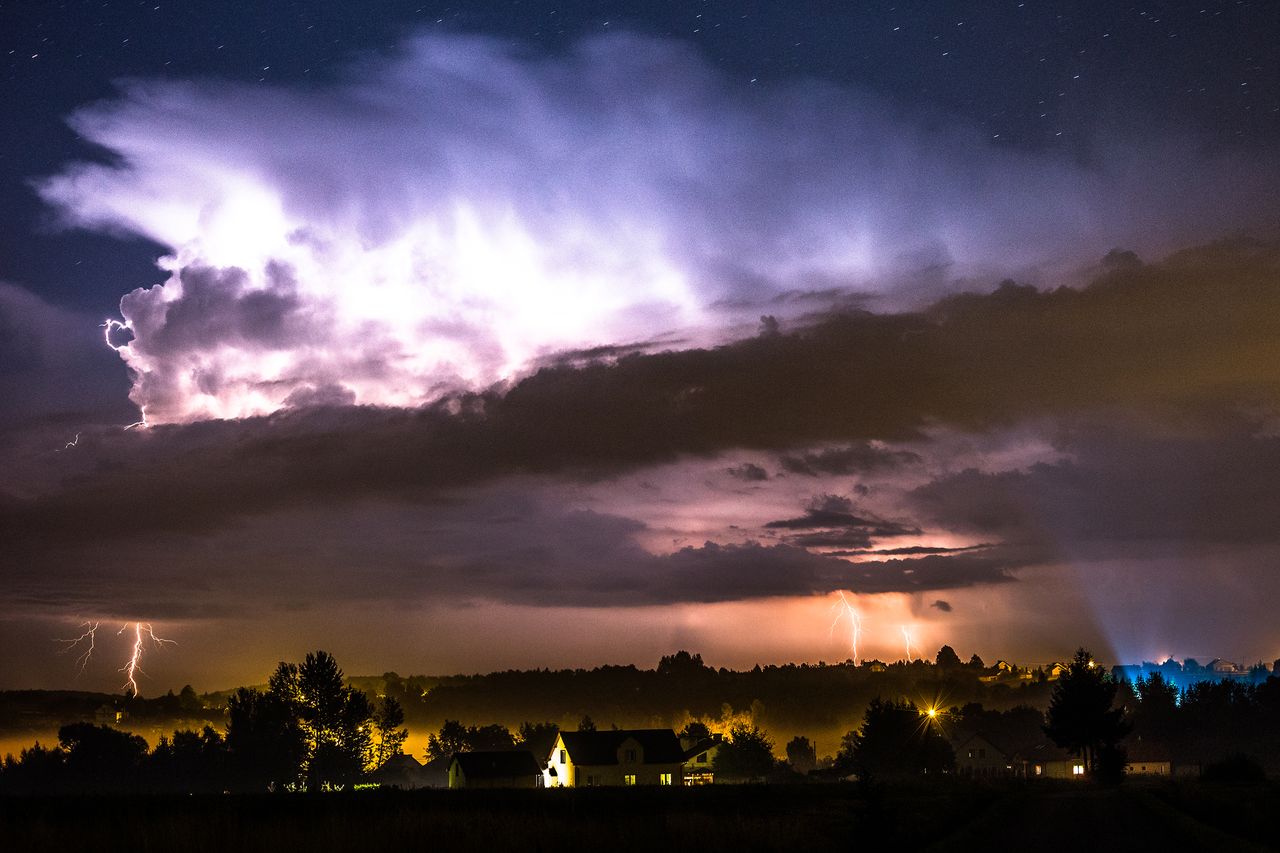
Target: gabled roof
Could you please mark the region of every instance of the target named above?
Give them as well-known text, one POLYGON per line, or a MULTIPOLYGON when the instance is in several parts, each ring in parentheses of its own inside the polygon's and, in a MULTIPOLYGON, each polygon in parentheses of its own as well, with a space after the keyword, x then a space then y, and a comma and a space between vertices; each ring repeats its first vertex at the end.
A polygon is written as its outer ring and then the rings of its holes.
POLYGON ((688 760, 702 753, 722 745, 723 741, 712 738, 704 738, 699 740, 688 749, 684 750, 684 760, 688 760))
POLYGON ((961 749, 966 748, 970 741, 980 739, 1005 756, 1009 756, 1009 751, 1001 744, 999 740, 993 738, 984 731, 979 730, 968 733, 958 733, 957 738, 952 741, 952 748, 958 755, 961 749))
POLYGON ((1050 742, 1045 741, 1035 746, 1024 756, 1027 760, 1044 762, 1053 761, 1068 761, 1077 760, 1079 756, 1073 756, 1067 751, 1050 742))
POLYGON ((467 780, 512 778, 525 776, 536 777, 542 772, 533 754, 525 750, 509 750, 503 751, 464 752, 454 754, 452 761, 457 763, 467 780))
POLYGON ((585 765, 618 765, 618 752, 623 742, 629 738, 633 739, 640 745, 644 764, 678 764, 683 762, 685 755, 674 732, 669 729, 646 729, 640 730, 580 731, 559 733, 573 762, 585 765))
POLYGON ((423 766, 414 756, 404 753, 400 753, 389 758, 382 766, 383 769, 398 771, 402 771, 415 772, 421 770, 423 766))

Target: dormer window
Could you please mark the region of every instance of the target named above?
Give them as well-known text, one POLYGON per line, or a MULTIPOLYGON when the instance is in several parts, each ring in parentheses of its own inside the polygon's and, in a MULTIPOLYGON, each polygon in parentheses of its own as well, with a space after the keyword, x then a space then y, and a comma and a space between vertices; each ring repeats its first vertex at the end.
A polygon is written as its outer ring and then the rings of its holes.
POLYGON ((559 751, 559 764, 563 765, 567 764, 567 752, 564 748, 559 751))
POLYGON ((636 749, 628 749, 624 751, 624 759, 626 762, 633 763, 637 760, 636 757, 636 749))

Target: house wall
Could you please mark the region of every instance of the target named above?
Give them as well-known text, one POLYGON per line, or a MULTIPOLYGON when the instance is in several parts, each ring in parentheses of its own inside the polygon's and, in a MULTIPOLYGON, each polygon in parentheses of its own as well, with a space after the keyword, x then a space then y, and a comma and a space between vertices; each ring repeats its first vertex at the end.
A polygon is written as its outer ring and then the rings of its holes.
POLYGON ((628 784, 626 777, 630 775, 635 778, 634 784, 638 786, 653 786, 664 784, 661 778, 664 773, 669 776, 671 785, 683 785, 682 764, 667 764, 599 765, 577 765, 574 785, 578 787, 597 786, 624 786, 628 784))
POLYGON ((1171 762, 1167 761, 1138 761, 1126 764, 1124 772, 1128 775, 1171 776, 1171 762))
POLYGON ((555 767, 557 774, 554 778, 544 770, 544 787, 624 786, 628 784, 627 776, 633 776, 635 785, 683 784, 682 763, 658 764, 644 764, 643 751, 638 742, 632 739, 624 741, 618 751, 619 764, 605 765, 584 765, 576 763, 564 744, 563 739, 559 735, 549 757, 549 765, 555 767), (635 752, 635 761, 627 760, 628 749, 635 752), (664 774, 671 779, 667 784, 663 782, 664 774))
POLYGON ((1084 780, 1083 770, 1084 766, 1084 759, 1076 758, 1064 760, 1055 760, 1040 762, 1032 762, 1027 774, 1029 778, 1075 779, 1084 780), (1079 768, 1080 772, 1076 772, 1075 768, 1079 768))
POLYGON ((544 787, 571 787, 575 785, 575 773, 576 769, 561 737, 558 735, 547 762, 548 769, 544 771, 544 787), (549 772, 550 767, 555 767, 557 775, 553 777, 549 772))
POLYGON ((960 776, 983 778, 1011 775, 1010 763, 1004 753, 982 738, 973 737, 955 750, 957 772, 960 776))
POLYGON ((718 744, 689 758, 682 766, 683 784, 688 785, 696 785, 713 784, 715 775, 713 770, 715 755, 719 748, 718 744))

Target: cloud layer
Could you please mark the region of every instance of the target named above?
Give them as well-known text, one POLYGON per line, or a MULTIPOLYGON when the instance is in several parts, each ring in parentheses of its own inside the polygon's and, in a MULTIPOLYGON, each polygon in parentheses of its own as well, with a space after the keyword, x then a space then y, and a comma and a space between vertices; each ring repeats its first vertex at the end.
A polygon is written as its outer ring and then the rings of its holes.
POLYGON ((435 36, 408 41, 396 55, 353 66, 342 85, 298 90, 217 82, 130 82, 119 99, 84 109, 72 121, 79 134, 116 155, 109 163, 71 166, 40 189, 71 223, 94 229, 141 234, 171 248, 166 282, 131 292, 120 308, 135 337, 119 352, 137 375, 132 397, 153 424, 261 414, 323 402, 410 406, 514 376, 562 350, 731 337, 763 313, 782 317, 822 310, 868 291, 902 303, 975 275, 1069 268, 1112 240, 1144 248, 1166 245, 1209 210, 1218 228, 1264 220, 1273 200, 1252 182, 1253 166, 1197 151, 1193 141, 1145 140, 1143 163, 1106 144, 1095 162, 1083 164, 1001 150, 974 130, 928 115, 905 115, 866 93, 803 81, 761 86, 728 79, 685 44, 623 34, 582 40, 564 54, 546 55, 479 37, 435 36), (1219 190, 1230 184, 1234 203, 1224 209, 1219 190))

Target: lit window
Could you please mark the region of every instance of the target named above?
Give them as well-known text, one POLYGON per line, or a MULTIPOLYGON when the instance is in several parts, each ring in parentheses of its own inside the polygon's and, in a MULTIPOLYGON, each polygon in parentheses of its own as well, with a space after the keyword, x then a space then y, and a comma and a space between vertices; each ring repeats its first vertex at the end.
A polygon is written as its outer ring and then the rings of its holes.
POLYGON ((1041 765, 1035 765, 1034 771, 1036 776, 1042 775, 1043 769, 1041 765))
POLYGON ((1075 776, 1082 776, 1084 773, 1084 768, 1083 764, 1074 764, 1072 767, 1072 774, 1075 776))
POLYGON ((566 758, 566 750, 562 749, 559 752, 559 763, 563 765, 567 763, 566 758))
POLYGON ((668 786, 672 785, 672 773, 662 773, 659 778, 660 785, 668 786))
POLYGON ((636 776, 632 774, 624 775, 624 785, 628 786, 632 786, 636 785, 636 776))

